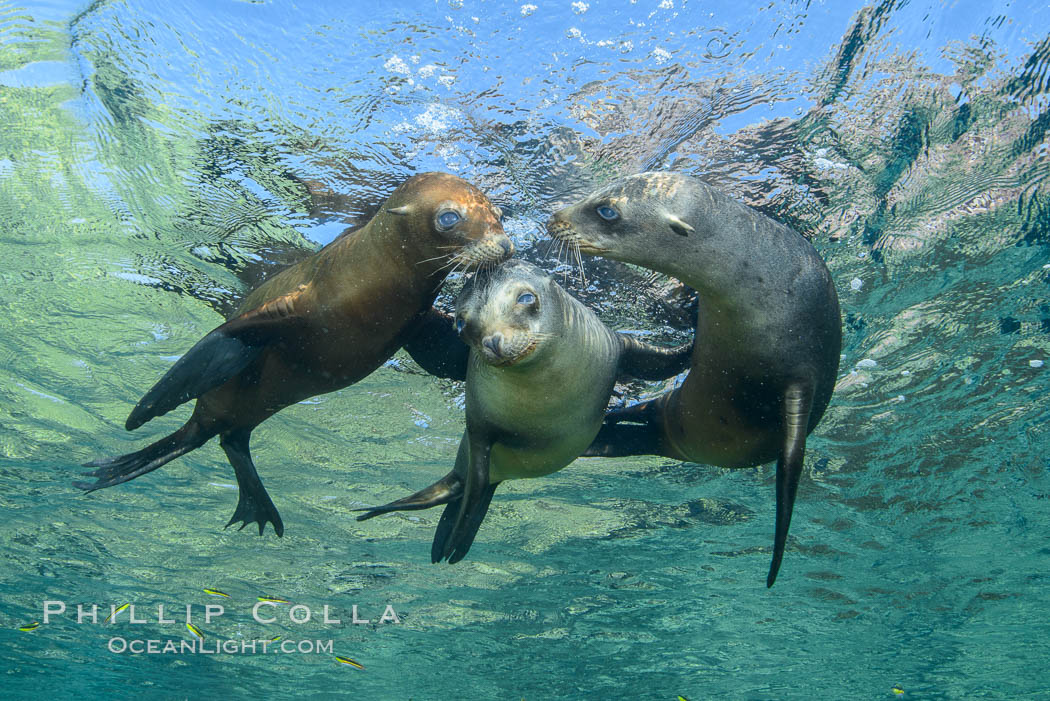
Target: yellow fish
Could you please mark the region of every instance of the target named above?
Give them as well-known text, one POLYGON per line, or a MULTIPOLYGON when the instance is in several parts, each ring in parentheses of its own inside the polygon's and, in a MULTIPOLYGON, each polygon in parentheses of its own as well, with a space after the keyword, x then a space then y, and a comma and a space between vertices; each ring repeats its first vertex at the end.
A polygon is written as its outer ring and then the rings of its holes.
POLYGON ((292 602, 278 597, 261 596, 256 598, 260 601, 281 604, 288 604, 292 602))
POLYGON ((104 623, 110 623, 113 618, 120 613, 129 608, 130 604, 126 603, 116 609, 105 619, 104 623))
POLYGON ((281 640, 282 636, 280 635, 276 635, 269 639, 269 642, 276 642, 280 640, 281 640))
POLYGON ((187 629, 195 636, 202 641, 204 641, 205 637, 201 631, 195 626, 187 621, 186 625, 187 629))
POLYGON ((40 627, 40 623, 35 621, 27 625, 19 626, 19 630, 25 632, 30 632, 40 627))
POLYGON ((892 689, 892 691, 895 695, 900 696, 904 694, 905 693, 903 688, 899 685, 895 685, 892 689))
POLYGON ((203 588, 203 591, 210 595, 219 597, 230 598, 228 594, 216 589, 203 588))
POLYGON ((363 665, 349 658, 337 656, 334 658, 341 664, 349 665, 358 669, 364 670, 365 669, 363 665))
POLYGON ((678 695, 677 697, 677 701, 689 701, 684 696, 678 695))

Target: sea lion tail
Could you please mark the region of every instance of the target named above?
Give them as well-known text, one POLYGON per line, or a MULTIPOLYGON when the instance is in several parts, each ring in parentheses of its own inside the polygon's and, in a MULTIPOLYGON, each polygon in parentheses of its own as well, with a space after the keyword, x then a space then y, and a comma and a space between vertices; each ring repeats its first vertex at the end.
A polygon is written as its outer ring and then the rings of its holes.
POLYGON ((81 474, 98 478, 96 482, 77 481, 73 483, 75 487, 90 492, 128 481, 154 470, 176 458, 201 446, 213 435, 202 430, 197 423, 191 420, 177 431, 137 452, 110 458, 97 459, 83 464, 83 467, 98 468, 81 474))
POLYGON ((443 504, 447 504, 454 501, 458 504, 459 499, 462 495, 463 483, 453 470, 436 483, 407 497, 395 501, 382 506, 361 508, 353 511, 368 511, 357 518, 360 522, 387 513, 395 511, 403 511, 420 510, 443 504))

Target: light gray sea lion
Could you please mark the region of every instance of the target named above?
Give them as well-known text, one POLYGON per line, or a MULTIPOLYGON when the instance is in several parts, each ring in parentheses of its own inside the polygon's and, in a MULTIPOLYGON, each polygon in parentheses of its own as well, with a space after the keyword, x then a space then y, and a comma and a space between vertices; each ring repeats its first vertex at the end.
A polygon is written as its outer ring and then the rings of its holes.
POLYGON ((467 554, 498 484, 504 480, 538 477, 560 470, 578 457, 598 433, 616 379, 621 373, 644 379, 665 379, 685 370, 689 363, 691 344, 662 349, 609 330, 596 315, 562 289, 548 274, 527 262, 511 260, 488 274, 481 273, 461 292, 456 305, 456 327, 470 347, 466 389, 466 428, 453 470, 437 483, 408 497, 370 510, 357 520, 364 520, 391 511, 424 509, 447 503, 436 532, 431 553, 433 562, 457 562, 467 554))
POLYGON ((818 423, 830 399, 836 379, 841 345, 841 319, 836 291, 828 269, 812 245, 794 231, 693 178, 681 174, 649 172, 621 179, 551 216, 547 229, 554 238, 576 245, 583 252, 643 266, 675 277, 697 290, 700 299, 691 369, 683 384, 657 398, 611 414, 587 454, 609 456, 653 454, 729 468, 751 467, 777 459, 774 551, 766 586, 773 585, 781 562, 803 463, 806 437, 818 423))
POLYGON ((361 229, 340 237, 309 258, 276 274, 246 297, 237 315, 198 341, 145 395, 127 418, 126 429, 134 429, 196 397, 194 414, 179 430, 135 453, 86 463, 98 481, 73 483, 88 492, 131 480, 193 450, 217 434, 237 476, 239 502, 229 524, 258 522, 260 535, 268 521, 280 537, 284 525, 256 471, 248 448, 252 429, 279 410, 306 398, 343 388, 366 377, 404 345, 426 370, 444 376, 465 378, 467 356, 448 319, 430 307, 443 281, 453 268, 493 265, 512 255, 513 246, 500 224, 500 213, 477 188, 456 176, 427 172, 408 179, 391 195, 378 214, 361 229))

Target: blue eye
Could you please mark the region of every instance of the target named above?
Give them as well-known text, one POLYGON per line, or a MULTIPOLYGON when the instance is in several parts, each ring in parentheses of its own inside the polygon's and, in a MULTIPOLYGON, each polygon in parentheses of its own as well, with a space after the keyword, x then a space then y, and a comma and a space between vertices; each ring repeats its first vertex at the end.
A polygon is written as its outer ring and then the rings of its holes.
POLYGON ((520 295, 517 300, 518 304, 528 305, 533 304, 536 300, 535 295, 527 292, 520 295))
POLYGON ((612 221, 618 219, 620 216, 618 212, 613 208, 607 205, 601 205, 596 208, 597 214, 603 219, 607 221, 612 221))
POLYGON ((454 211, 445 211, 438 216, 437 222, 440 228, 444 230, 452 229, 461 219, 460 215, 454 211))
POLYGON ((456 318, 455 326, 457 333, 462 333, 465 326, 465 321, 461 318, 456 318))

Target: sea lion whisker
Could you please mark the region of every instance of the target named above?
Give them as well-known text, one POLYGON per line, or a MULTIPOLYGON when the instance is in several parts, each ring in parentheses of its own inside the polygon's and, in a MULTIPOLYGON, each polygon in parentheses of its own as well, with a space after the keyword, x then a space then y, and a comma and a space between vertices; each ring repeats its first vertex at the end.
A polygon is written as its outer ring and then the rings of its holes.
POLYGON ((454 255, 450 253, 448 254, 443 254, 430 258, 418 261, 415 265, 419 265, 436 260, 448 258, 454 255))
POLYGON ((573 243, 572 249, 574 253, 576 261, 579 267, 580 275, 580 281, 581 279, 583 289, 586 289, 588 285, 580 246, 578 240, 574 240, 573 243))

